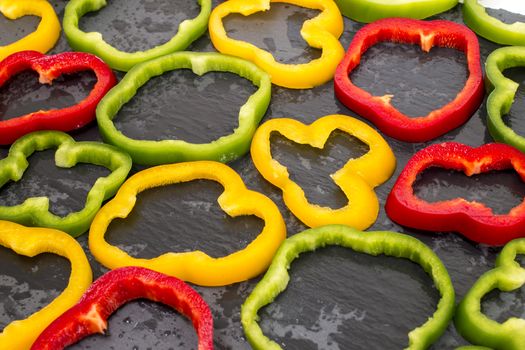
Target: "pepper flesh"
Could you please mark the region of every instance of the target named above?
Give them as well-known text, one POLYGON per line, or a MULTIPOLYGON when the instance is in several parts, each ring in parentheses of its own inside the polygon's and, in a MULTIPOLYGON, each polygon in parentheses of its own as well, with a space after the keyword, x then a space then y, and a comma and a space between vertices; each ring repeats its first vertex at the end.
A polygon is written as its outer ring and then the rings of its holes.
POLYGON ((24 135, 34 131, 43 130, 50 130, 71 131, 84 126, 95 119, 95 110, 98 103, 111 87, 115 85, 116 79, 112 71, 105 63, 95 56, 83 53, 66 52, 50 56, 46 56, 34 51, 24 51, 11 55, 0 63, 0 87, 5 84, 14 76, 26 70, 34 70, 39 74, 41 83, 51 84, 57 78, 63 74, 67 74, 87 70, 93 71, 97 78, 97 82, 88 96, 76 105, 61 109, 53 109, 45 111, 38 111, 7 120, 0 121, 0 145, 8 145, 24 135))
POLYGON ((432 203, 426 202, 415 195, 412 187, 418 175, 427 168, 434 166, 463 172, 468 176, 485 172, 509 169, 514 169, 525 182, 525 155, 516 149, 504 144, 486 144, 477 148, 473 148, 459 143, 450 142, 432 145, 418 152, 410 159, 398 178, 387 199, 385 209, 389 217, 398 224, 418 229, 433 231, 455 231, 476 242, 492 245, 502 245, 513 239, 524 236, 525 228, 525 199, 507 214, 495 215, 490 208, 481 203, 460 198, 432 203))
POLYGON ((12 145, 6 158, 0 160, 0 188, 12 181, 20 181, 29 165, 27 158, 35 152, 53 148, 56 148, 55 161, 57 167, 68 168, 74 167, 78 163, 86 163, 104 166, 113 172, 109 176, 98 178, 89 192, 83 209, 63 217, 52 214, 49 210, 49 197, 34 197, 26 199, 22 204, 11 206, 0 206, 0 219, 7 220, 30 226, 38 226, 59 229, 66 232, 75 237, 87 231, 92 220, 104 201, 113 196, 126 178, 133 162, 128 155, 109 145, 95 142, 75 142, 73 138, 64 133, 56 131, 39 131, 27 135, 19 139, 12 145))
POLYGON ((49 304, 26 319, 14 321, 5 327, 0 334, 0 349, 28 350, 41 332, 54 320, 78 301, 92 282, 92 272, 85 253, 77 241, 63 232, 52 229, 40 228, 30 228, 6 221, 0 221, 0 245, 10 249, 18 254, 30 257, 43 253, 52 253, 68 259, 71 265, 71 273, 68 284, 62 293, 49 304))
POLYGON ((344 16, 359 22, 371 23, 379 19, 394 17, 421 19, 433 16, 449 10, 458 4, 458 0, 405 0, 401 1, 381 0, 335 0, 344 16))
POLYGON ((44 330, 32 346, 31 350, 60 350, 94 333, 104 333, 107 328, 107 318, 121 306, 130 301, 141 298, 145 298, 168 305, 190 318, 197 332, 199 350, 213 350, 213 319, 209 307, 199 294, 188 285, 179 279, 167 276, 148 269, 137 267, 124 267, 107 273, 94 282, 78 303, 62 315, 44 330))
POLYGON ((66 5, 63 25, 66 36, 70 46, 77 51, 89 52, 96 55, 102 59, 112 68, 121 71, 128 71, 135 65, 178 51, 184 50, 195 40, 205 33, 211 10, 211 0, 196 0, 201 8, 198 16, 192 19, 187 19, 181 22, 179 25, 177 34, 166 43, 145 51, 129 52, 120 51, 107 43, 99 32, 83 32, 79 27, 79 23, 82 17, 89 12, 95 12, 106 6, 106 0, 72 0, 66 5))
POLYGON ((508 243, 503 249, 497 259, 495 268, 483 274, 468 292, 458 306, 456 311, 455 322, 456 328, 463 337, 472 343, 489 347, 495 350, 520 350, 525 348, 525 319, 512 317, 502 323, 490 319, 482 313, 481 304, 483 297, 493 290, 498 289, 503 292, 512 292, 522 287, 525 283, 525 271, 516 260, 517 256, 525 254, 525 239, 517 239, 508 243))
POLYGON ((59 39, 60 33, 60 23, 52 5, 47 0, 0 0, 0 13, 9 19, 14 20, 23 16, 30 15, 41 17, 41 20, 36 30, 23 38, 13 43, 4 46, 0 46, 0 61, 12 54, 20 51, 29 50, 34 50, 44 54, 51 49, 59 39))
POLYGON ((89 235, 89 246, 93 255, 101 264, 111 269, 126 266, 141 266, 203 286, 220 286, 243 281, 256 276, 264 271, 270 263, 274 253, 286 236, 286 229, 284 221, 276 205, 268 198, 260 193, 248 190, 237 173, 224 164, 210 161, 200 161, 174 164, 154 167, 137 173, 131 177, 124 183, 115 197, 100 210, 93 221, 89 235), (254 215, 262 219, 265 223, 263 230, 246 248, 224 257, 213 258, 200 251, 177 253, 167 253, 152 259, 139 259, 131 257, 127 253, 105 241, 104 236, 109 225, 114 218, 126 218, 135 205, 137 194, 147 189, 172 184, 191 181, 197 179, 205 179, 215 181, 223 185, 225 191, 218 197, 218 203, 227 214, 233 217, 244 215, 254 215))
POLYGON ((97 108, 97 118, 99 129, 105 141, 118 147, 130 154, 134 162, 144 165, 156 165, 176 162, 198 160, 214 160, 222 162, 229 162, 243 155, 248 151, 251 140, 259 122, 263 117, 268 107, 271 96, 271 84, 268 75, 250 62, 233 57, 214 53, 180 52, 152 60, 142 64, 138 65, 128 72, 121 82, 104 97, 97 108), (202 75, 211 71, 218 71, 231 72, 249 80, 259 88, 240 109, 238 118, 239 124, 232 134, 224 136, 207 144, 199 144, 191 143, 181 140, 163 140, 159 141, 137 140, 127 137, 116 128, 113 119, 122 106, 133 98, 139 88, 145 84, 151 78, 175 69, 191 69, 196 75, 202 75))
POLYGON ((463 7, 463 19, 466 25, 467 25, 479 35, 494 42, 505 45, 525 46, 525 23, 521 22, 517 22, 510 24, 505 23, 496 18, 489 15, 484 7, 476 0, 464 0, 463 7))
POLYGON ((210 37, 214 46, 219 52, 243 58, 253 62, 270 74, 273 83, 280 86, 296 89, 311 88, 331 80, 338 64, 344 55, 344 50, 338 39, 343 32, 343 19, 335 3, 331 0, 230 0, 222 3, 213 10, 210 17, 209 28, 210 37), (222 20, 232 13, 239 13, 246 17, 257 12, 269 10, 272 2, 286 3, 322 11, 319 15, 306 21, 301 28, 301 36, 310 46, 322 50, 321 57, 305 64, 285 64, 277 62, 271 53, 261 49, 250 43, 229 38, 222 20))
POLYGON ((329 245, 337 245, 349 248, 358 252, 376 256, 382 254, 395 257, 408 259, 422 266, 425 271, 431 276, 436 287, 441 295, 436 312, 422 325, 409 333, 409 350, 425 349, 437 340, 444 331, 452 318, 455 306, 455 294, 448 272, 440 260, 430 248, 415 238, 402 234, 384 231, 368 232, 362 232, 343 225, 330 225, 314 229, 310 229, 292 236, 283 243, 277 252, 267 272, 246 300, 241 309, 241 320, 247 339, 255 350, 276 350, 281 349, 280 345, 266 337, 257 323, 258 318, 257 313, 261 308, 270 303, 286 288, 290 278, 287 271, 293 261, 302 253, 311 251, 329 245))
POLYGON ((427 21, 399 18, 391 18, 379 20, 360 29, 355 36, 344 58, 337 68, 334 80, 336 96, 345 106, 372 122, 385 134, 400 140, 410 142, 421 142, 430 140, 442 135, 462 125, 473 115, 480 105, 484 97, 482 73, 478 40, 475 34, 464 26, 446 20, 427 21), (428 52, 434 46, 453 48, 466 53, 469 76, 464 87, 454 100, 440 109, 435 110, 424 116, 410 117, 402 113, 391 104, 392 95, 374 96, 354 84, 349 76, 359 64, 362 56, 371 46, 384 41, 388 41, 411 44, 419 44, 424 52, 428 52))
POLYGON ((504 123, 502 116, 509 113, 519 87, 518 83, 504 76, 502 72, 509 68, 520 67, 525 67, 525 47, 505 47, 496 50, 489 55, 486 62, 486 76, 488 83, 488 89, 492 91, 487 100, 487 124, 490 134, 496 141, 505 143, 515 147, 525 153, 525 138, 519 135, 504 123))
POLYGON ((366 124, 356 119, 342 115, 330 115, 321 118, 309 125, 305 125, 293 119, 272 119, 263 124, 257 131, 252 142, 251 151, 252 160, 257 169, 265 179, 282 190, 285 204, 295 216, 308 226, 313 227, 329 224, 345 224, 362 230, 373 224, 377 217, 379 210, 379 203, 373 188, 387 181, 394 171, 396 162, 393 152, 380 134, 366 124), (341 169, 330 176, 345 194, 349 201, 347 205, 338 209, 333 209, 309 203, 303 191, 299 185, 291 180, 287 168, 280 164, 271 157, 270 139, 272 132, 278 132, 285 137, 299 144, 306 144, 321 150, 334 130, 340 130, 359 139, 369 146, 369 152, 360 158, 349 160, 341 169))

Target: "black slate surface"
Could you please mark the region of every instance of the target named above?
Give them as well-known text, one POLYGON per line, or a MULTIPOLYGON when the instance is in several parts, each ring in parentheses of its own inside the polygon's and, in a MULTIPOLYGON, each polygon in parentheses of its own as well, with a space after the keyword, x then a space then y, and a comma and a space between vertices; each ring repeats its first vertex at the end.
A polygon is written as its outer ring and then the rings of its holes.
MULTIPOLYGON (((261 311, 261 324, 265 333, 288 349, 401 349, 407 345, 407 333, 433 313, 439 295, 422 269, 408 261, 383 257, 372 257, 335 247, 305 254, 292 265, 290 286, 276 301, 261 311)), ((138 257, 152 257, 164 252, 200 249, 213 256, 228 254, 247 245, 259 232, 262 222, 254 217, 228 218, 215 201, 221 191, 220 185, 207 181, 196 182, 145 191, 129 219, 112 222, 107 236, 109 241, 138 257)), ((151 139, 178 137, 194 142, 207 142, 235 128, 238 109, 253 88, 248 81, 231 74, 211 73, 199 78, 188 71, 176 71, 151 80, 115 119, 118 127, 129 135, 151 139)), ((371 48, 351 79, 376 94, 394 93, 394 106, 411 115, 424 114, 447 103, 459 92, 466 79, 466 60, 463 54, 451 49, 435 48, 427 55, 414 46, 385 44, 371 48)), ((484 104, 465 125, 429 143, 412 144, 386 138, 397 156, 397 169, 390 181, 376 189, 382 209, 373 229, 407 232, 423 240, 439 255, 450 272, 459 300, 479 276, 492 267, 499 249, 475 244, 453 233, 424 233, 402 228, 390 221, 384 213, 384 201, 400 171, 414 152, 432 143, 454 140, 475 146, 491 141, 485 126, 486 109, 484 104)), ((164 42, 172 36, 181 20, 198 12, 195 1, 111 0, 106 8, 83 19, 80 25, 87 30, 100 30, 109 42, 124 50, 138 50, 164 42)), ((109 336, 94 335, 70 348, 75 349, 195 349, 196 337, 189 321, 167 307, 147 301, 135 301, 124 306, 109 321, 109 336)), ((26 317, 48 303, 66 284, 69 268, 66 260, 47 254, 32 259, 18 256, 4 248, 0 248, 0 329, 14 319, 26 317)), ((289 168, 293 178, 304 187, 310 201, 336 208, 345 204, 345 197, 328 177, 350 158, 366 153, 366 146, 352 138, 336 131, 323 151, 297 145, 276 134, 273 138, 273 156, 289 168)), ((87 165, 68 170, 54 168, 51 150, 32 156, 30 170, 21 182, 0 190, 0 204, 17 204, 29 195, 50 195, 53 211, 61 215, 79 208, 91 183, 105 173, 103 169, 87 165)), ((237 15, 227 19, 226 26, 233 37, 247 40, 271 51, 282 63, 304 62, 319 55, 319 51, 306 46, 299 33, 302 22, 317 12, 286 4, 275 4, 270 12, 251 16, 249 20, 237 15)), ((459 173, 433 169, 422 174, 414 189, 424 199, 431 201, 462 196, 484 202, 500 214, 522 201, 525 187, 513 171, 485 174, 469 178, 459 173)), ((0 119, 5 119, 37 109, 68 105, 80 100, 93 84, 93 78, 88 72, 66 77, 52 86, 40 86, 35 74, 25 73, 0 89, 0 119)), ((239 320, 240 305, 259 279, 220 288, 195 287, 212 307, 215 323, 215 344, 217 349, 248 349, 239 320)), ((264 119, 287 117, 309 123, 324 115, 339 113, 356 116, 334 98, 333 86, 331 82, 310 90, 289 90, 274 86, 271 105, 264 119)), ((248 187, 266 194, 277 203, 287 223, 288 236, 306 229, 284 206, 280 191, 260 177, 247 154, 230 165, 241 174, 248 187)), ((515 293, 491 293, 482 305, 489 316, 501 321, 512 315, 524 317, 525 293, 519 291, 515 293)), ((13 23, 0 16, 0 44, 5 44, 30 32, 39 21, 28 16, 13 23)), ((523 114, 525 91, 521 86, 508 120, 517 131, 525 132, 523 114)), ((431 349, 452 349, 464 343, 451 324, 446 333, 431 349)), ((101 140, 95 123, 73 134, 77 140, 101 140)), ((345 19, 345 31, 340 40, 345 48, 361 25, 345 19)), ((95 278, 107 271, 88 254, 86 234, 79 238, 91 261, 95 278)), ((209 38, 206 34, 189 48, 196 51, 213 51, 209 38)), ((461 12, 459 7, 437 17, 461 23, 461 12)), ((482 61, 497 45, 480 38, 482 61)), ((523 69, 512 69, 506 75, 523 83, 523 69)), ((53 53, 70 50, 63 34, 53 53)), ((52 1, 61 18, 66 1, 52 1)), ((490 11, 504 17, 510 15, 500 11, 490 11)), ((0 156, 4 157, 8 150, 0 147, 0 156)))

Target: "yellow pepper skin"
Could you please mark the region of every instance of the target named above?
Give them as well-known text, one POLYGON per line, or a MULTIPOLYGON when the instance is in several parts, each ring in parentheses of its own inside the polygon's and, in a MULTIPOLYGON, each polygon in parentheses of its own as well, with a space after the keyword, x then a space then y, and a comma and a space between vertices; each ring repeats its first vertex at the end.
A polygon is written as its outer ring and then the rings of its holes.
POLYGON ((67 287, 57 298, 44 308, 25 319, 14 321, 5 327, 0 336, 0 349, 28 350, 39 335, 47 326, 63 313, 77 303, 92 281, 92 271, 84 251, 76 240, 64 232, 53 229, 43 228, 30 228, 6 221, 0 221, 0 245, 10 249, 18 254, 30 257, 43 253, 50 253, 62 256, 69 260, 71 265, 71 273, 67 287))
POLYGON ((115 197, 100 210, 93 221, 89 235, 89 248, 95 258, 103 265, 111 269, 127 266, 136 266, 143 267, 203 286, 221 286, 243 281, 256 276, 266 270, 280 244, 286 237, 286 229, 284 221, 276 205, 264 195, 247 189, 239 175, 233 169, 221 163, 210 161, 197 161, 158 166, 141 171, 129 178, 122 186, 115 197), (265 224, 261 233, 244 249, 221 258, 213 258, 201 251, 178 253, 171 252, 152 259, 139 259, 131 257, 127 253, 105 241, 104 235, 111 221, 116 218, 126 218, 134 207, 138 193, 150 188, 191 181, 198 179, 206 179, 218 182, 224 187, 224 192, 218 197, 218 203, 227 214, 233 217, 243 215, 254 215, 264 220, 265 224))
POLYGON ((309 88, 320 85, 332 79, 337 66, 344 56, 344 50, 338 39, 342 33, 344 28, 342 16, 335 2, 331 0, 229 0, 216 7, 212 12, 209 24, 209 33, 213 44, 218 51, 227 54, 240 57, 253 62, 269 74, 274 84, 288 88, 300 89, 309 88), (305 64, 283 64, 277 62, 271 53, 261 49, 250 43, 229 38, 223 24, 223 19, 234 12, 247 16, 257 12, 269 10, 271 2, 287 3, 307 8, 316 9, 322 11, 319 15, 304 22, 300 34, 311 47, 322 49, 321 57, 305 64))
POLYGON ((15 42, 5 46, 0 46, 0 61, 14 53, 26 50, 33 50, 41 53, 45 53, 51 49, 55 45, 59 38, 61 29, 59 20, 52 5, 47 0, 0 0, 0 12, 6 17, 12 20, 19 18, 26 15, 31 15, 41 17, 41 21, 34 32, 15 42))
POLYGON ((293 214, 309 227, 316 227, 331 224, 344 224, 362 230, 371 226, 378 216, 379 204, 374 188, 388 180, 394 172, 396 165, 396 159, 388 144, 379 133, 366 124, 356 119, 342 115, 329 115, 319 119, 310 125, 306 125, 292 119, 272 119, 260 126, 253 139, 251 147, 251 154, 253 162, 258 170, 265 179, 282 190, 284 202, 293 214), (330 135, 336 129, 340 130, 359 139, 369 146, 369 152, 358 159, 350 159, 341 169, 330 176, 346 195, 349 201, 347 205, 338 209, 333 209, 309 203, 301 187, 290 179, 288 169, 272 158, 270 147, 270 137, 273 132, 277 132, 288 139, 300 144, 306 144, 316 148, 322 149, 330 135))

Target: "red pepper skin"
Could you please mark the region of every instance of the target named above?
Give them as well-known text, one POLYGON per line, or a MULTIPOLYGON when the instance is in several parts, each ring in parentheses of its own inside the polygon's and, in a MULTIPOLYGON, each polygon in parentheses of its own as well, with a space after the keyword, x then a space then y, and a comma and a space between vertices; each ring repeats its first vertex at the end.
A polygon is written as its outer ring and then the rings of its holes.
POLYGON ((357 32, 343 60, 337 68, 334 80, 336 97, 347 107, 373 123, 384 133, 399 140, 410 142, 422 142, 430 140, 458 127, 466 122, 479 107, 484 97, 483 78, 480 60, 479 44, 476 35, 465 26, 444 20, 425 21, 403 18, 390 18, 377 21, 365 26, 357 32), (425 116, 409 117, 398 110, 390 104, 391 95, 375 96, 353 84, 349 76, 359 64, 362 56, 372 45, 386 41, 420 45, 423 51, 428 52, 434 46, 452 48, 465 52, 468 64, 469 76, 464 87, 454 100, 440 109, 434 110, 425 116))
POLYGON ((42 111, 38 111, 11 119, 0 121, 0 145, 9 145, 22 136, 31 132, 41 130, 48 130, 71 131, 79 128, 94 120, 96 107, 101 98, 116 84, 116 79, 112 70, 101 60, 95 56, 90 54, 74 52, 68 52, 47 56, 35 51, 22 51, 9 56, 0 63, 0 86, 4 85, 11 77, 25 70, 33 70, 39 73, 41 84, 51 84, 53 80, 62 75, 72 73, 89 70, 93 71, 97 78, 97 82, 88 96, 78 104, 67 108, 42 111))
POLYGON ((107 318, 122 305, 134 299, 145 298, 171 306, 190 318, 197 332, 198 338, 198 350, 205 350, 213 349, 213 319, 209 307, 199 294, 183 281, 151 270, 139 267, 124 267, 106 273, 96 281, 92 285, 76 305, 64 313, 46 328, 33 344, 31 350, 56 350, 63 349, 89 335, 96 333, 104 333, 107 327, 107 318))
POLYGON ((475 148, 459 143, 450 142, 432 145, 416 153, 409 161, 401 173, 387 199, 385 208, 388 216, 400 225, 430 231, 456 231, 473 241, 493 245, 502 245, 516 238, 525 237, 525 199, 507 214, 495 215, 491 209, 478 202, 471 202, 461 198, 431 203, 425 201, 415 196, 412 186, 419 174, 426 169, 433 166, 462 171, 468 176, 485 172, 509 169, 514 169, 525 182, 525 155, 513 147, 503 144, 492 143, 475 148))

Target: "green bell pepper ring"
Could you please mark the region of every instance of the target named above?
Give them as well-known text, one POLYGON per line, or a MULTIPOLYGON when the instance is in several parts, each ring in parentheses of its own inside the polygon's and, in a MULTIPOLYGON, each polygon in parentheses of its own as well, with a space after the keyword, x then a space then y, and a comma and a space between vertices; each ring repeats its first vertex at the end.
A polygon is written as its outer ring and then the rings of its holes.
POLYGON ((505 23, 489 15, 484 7, 476 0, 465 0, 463 6, 463 17, 465 24, 479 35, 494 42, 505 45, 525 46, 525 23, 521 22, 516 22, 512 24, 505 23))
POLYGON ((109 169, 113 172, 106 177, 99 178, 88 193, 84 209, 62 217, 52 214, 49 210, 49 197, 35 197, 26 199, 23 203, 15 206, 0 206, 0 219, 15 222, 23 225, 53 228, 66 232, 75 238, 88 230, 92 220, 104 201, 114 195, 127 176, 132 164, 130 157, 126 154, 109 145, 95 142, 77 142, 71 137, 65 133, 57 131, 38 131, 23 136, 12 145, 6 158, 0 160, 0 188, 10 181, 19 181, 29 165, 27 159, 34 152, 53 148, 57 149, 55 155, 55 162, 58 167, 70 168, 79 163, 88 163, 102 166, 109 169))
POLYGON ((344 16, 359 22, 369 23, 384 18, 397 17, 419 19, 423 19, 449 10, 458 4, 458 0, 398 0, 394 1, 390 0, 335 0, 341 11, 344 16))
POLYGON ((102 99, 97 108, 97 118, 99 129, 105 141, 118 147, 130 154, 134 162, 144 165, 157 165, 176 162, 200 160, 213 160, 223 162, 229 162, 243 155, 248 151, 253 135, 269 104, 271 96, 271 81, 269 75, 253 64, 242 59, 216 53, 178 52, 152 60, 136 66, 126 74, 124 78, 102 99), (128 102, 147 81, 168 71, 178 69, 192 69, 195 74, 200 75, 210 71, 218 71, 231 72, 249 80, 259 88, 239 110, 239 125, 232 133, 206 144, 189 143, 182 140, 168 140, 156 141, 131 139, 118 131, 112 120, 124 104, 128 102))
POLYGON ((525 348, 525 319, 511 317, 502 324, 490 319, 481 312, 481 301, 485 295, 495 289, 505 292, 511 292, 525 285, 525 271, 516 260, 517 255, 525 254, 525 239, 517 239, 508 243, 501 252, 496 261, 496 267, 482 275, 468 292, 458 306, 455 319, 456 328, 462 336, 471 343, 489 347, 498 350, 521 350, 525 348))
POLYGON ((108 65, 114 69, 122 71, 127 71, 135 65, 149 60, 158 57, 186 49, 190 44, 201 36, 206 31, 211 10, 211 0, 197 0, 201 8, 199 15, 192 19, 188 19, 180 23, 177 34, 166 43, 145 51, 139 51, 131 53, 118 50, 104 41, 101 33, 97 32, 84 33, 79 27, 80 20, 86 13, 97 11, 106 6, 106 0, 72 0, 66 5, 63 24, 63 29, 70 45, 74 50, 88 52, 96 55, 105 61, 108 65))
POLYGON ((452 318, 455 306, 455 292, 448 273, 443 264, 431 249, 415 238, 402 234, 384 231, 364 232, 342 225, 330 225, 304 231, 285 240, 277 252, 266 274, 256 286, 243 305, 241 311, 241 321, 247 338, 254 349, 274 350, 281 349, 279 345, 265 336, 257 323, 258 318, 257 311, 272 301, 286 288, 290 278, 287 270, 294 259, 304 252, 312 251, 327 245, 338 245, 352 249, 359 252, 376 256, 382 254, 390 256, 409 259, 422 266, 432 278, 441 295, 436 312, 421 326, 411 331, 409 336, 409 350, 425 349, 438 339, 444 331, 452 318))
POLYGON ((519 87, 518 83, 504 76, 503 71, 509 68, 518 67, 525 67, 525 47, 503 47, 492 52, 488 57, 486 63, 486 72, 487 88, 492 91, 487 100, 487 123, 490 134, 497 141, 511 145, 519 149, 520 151, 525 152, 525 138, 519 135, 504 123, 502 116, 509 113, 516 94, 519 87))

